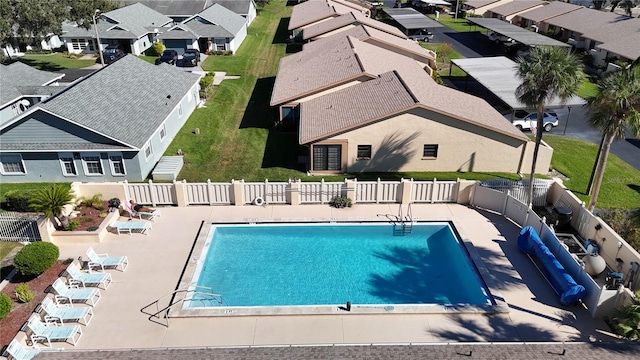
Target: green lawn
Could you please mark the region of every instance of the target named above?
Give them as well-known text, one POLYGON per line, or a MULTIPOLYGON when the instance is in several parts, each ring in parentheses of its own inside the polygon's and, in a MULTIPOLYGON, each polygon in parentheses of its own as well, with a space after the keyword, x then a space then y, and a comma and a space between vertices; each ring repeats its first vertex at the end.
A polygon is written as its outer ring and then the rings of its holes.
POLYGON ((596 95, 597 91, 597 85, 593 83, 587 79, 585 79, 578 90, 577 95, 585 99, 587 99, 596 95))
POLYGON ((452 66, 451 75, 449 70, 451 65, 449 60, 455 59, 459 59, 464 58, 461 54, 454 50, 449 43, 419 43, 422 47, 436 52, 437 56, 438 66, 441 69, 439 73, 441 77, 462 77, 466 76, 466 73, 456 66, 452 66), (447 45, 451 50, 450 54, 445 58, 440 54, 442 53, 441 49, 447 45))
POLYGON ((18 242, 10 241, 0 241, 0 260, 4 259, 13 249, 22 245, 18 242))
MULTIPOLYGON (((587 187, 599 145, 584 141, 549 135, 545 135, 542 139, 555 149, 552 160, 552 167, 569 178, 564 185, 583 201, 588 202, 589 198, 586 194, 587 187)), ((640 191, 639 187, 640 172, 610 153, 608 160, 604 178, 598 199, 597 208, 622 208, 629 209, 640 208, 640 191)))
MULTIPOLYGON (((437 21, 451 29, 460 32, 471 32, 480 31, 481 28, 475 25, 469 25, 466 19, 460 17, 456 20, 452 15, 446 14, 441 13, 437 21)), ((427 16, 435 20, 435 15, 432 14, 427 16)))
POLYGON ((96 64, 96 59, 82 60, 65 57, 62 53, 55 53, 53 54, 43 54, 45 55, 28 54, 20 58, 19 61, 36 68, 40 70, 49 71, 55 71, 65 69, 73 69, 84 68, 96 64))
MULTIPOLYGON (((0 203, 3 203, 5 201, 4 194, 9 191, 14 190, 26 190, 24 191, 36 190, 46 186, 51 186, 51 183, 0 183, 0 203)), ((70 182, 65 184, 70 187, 70 182)))
POLYGON ((155 65, 155 60, 159 57, 157 56, 151 56, 141 55, 137 57, 148 62, 155 65))

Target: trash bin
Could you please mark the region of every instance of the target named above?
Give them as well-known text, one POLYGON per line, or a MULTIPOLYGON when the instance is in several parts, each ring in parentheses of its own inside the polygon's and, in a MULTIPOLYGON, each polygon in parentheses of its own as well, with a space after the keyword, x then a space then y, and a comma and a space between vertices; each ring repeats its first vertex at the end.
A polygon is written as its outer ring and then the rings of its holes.
POLYGON ((567 207, 557 207, 553 209, 554 220, 555 218, 554 224, 556 230, 566 230, 570 225, 572 218, 572 209, 567 207))

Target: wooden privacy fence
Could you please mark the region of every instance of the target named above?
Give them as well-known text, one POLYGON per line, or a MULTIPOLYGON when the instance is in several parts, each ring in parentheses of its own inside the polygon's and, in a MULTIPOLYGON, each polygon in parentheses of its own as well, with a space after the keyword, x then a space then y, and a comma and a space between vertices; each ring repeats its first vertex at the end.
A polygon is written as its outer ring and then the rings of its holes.
POLYGON ((5 241, 40 241, 41 239, 40 233, 38 227, 37 221, 40 217, 40 215, 28 214, 13 212, 0 212, 0 240, 5 241))
POLYGON ((246 182, 242 180, 234 180, 230 183, 214 183, 210 181, 203 183, 187 183, 186 181, 169 183, 124 183, 127 197, 141 204, 186 206, 191 205, 239 205, 255 203, 270 204, 326 204, 337 196, 350 197, 354 203, 436 203, 457 202, 459 181, 416 181, 412 179, 402 179, 398 181, 359 181, 355 179, 347 179, 341 182, 325 182, 323 179, 317 182, 290 181, 286 182, 246 182))

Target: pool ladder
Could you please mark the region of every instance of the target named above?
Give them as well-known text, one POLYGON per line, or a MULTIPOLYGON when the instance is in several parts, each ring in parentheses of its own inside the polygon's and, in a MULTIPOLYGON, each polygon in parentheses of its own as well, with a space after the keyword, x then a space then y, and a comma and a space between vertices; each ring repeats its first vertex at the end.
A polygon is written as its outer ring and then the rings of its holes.
POLYGON ((141 312, 149 316, 150 321, 169 327, 169 312, 176 304, 180 304, 186 301, 215 302, 217 305, 228 306, 221 295, 213 293, 209 287, 196 286, 189 289, 179 289, 163 296, 157 300, 149 304, 141 309, 141 312), (185 294, 199 295, 207 298, 193 299, 193 297, 187 298, 185 294), (160 305, 161 302, 169 296, 171 296, 166 306, 160 305), (176 301, 175 296, 180 293, 184 293, 185 297, 176 301), (155 304, 155 313, 147 312, 146 310, 150 308, 155 304), (164 323, 160 322, 159 319, 164 319, 164 323), (209 290, 207 291, 200 291, 202 290, 209 290))
POLYGON ((408 204, 407 215, 404 215, 402 209, 402 205, 399 206, 398 215, 390 214, 378 214, 378 216, 385 216, 393 225, 393 232, 394 236, 401 236, 412 233, 413 221, 412 211, 411 208, 411 204, 408 204))

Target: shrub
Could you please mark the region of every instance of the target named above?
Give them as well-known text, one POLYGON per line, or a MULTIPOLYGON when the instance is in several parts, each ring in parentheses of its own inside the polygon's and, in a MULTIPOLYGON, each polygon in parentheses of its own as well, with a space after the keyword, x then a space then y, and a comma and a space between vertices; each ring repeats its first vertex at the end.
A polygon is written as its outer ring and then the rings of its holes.
POLYGON ((5 294, 1 293, 0 294, 0 320, 4 319, 9 313, 11 311, 12 307, 12 302, 10 297, 5 294))
POLYGON ((33 194, 28 191, 14 190, 10 190, 5 193, 5 198, 6 206, 7 210, 21 212, 29 212, 33 210, 30 204, 30 200, 33 194))
POLYGON ((164 45, 160 42, 155 42, 150 48, 145 51, 145 55, 150 56, 160 56, 164 50, 165 49, 164 45))
POLYGON ((91 222, 94 220, 90 217, 86 216, 83 216, 79 218, 79 222, 82 223, 86 223, 91 222))
POLYGON ((106 218, 107 214, 108 213, 100 213, 99 216, 101 218, 106 218))
POLYGON ((203 77, 201 78, 200 83, 200 97, 203 98, 207 98, 209 94, 210 90, 211 87, 213 83, 214 75, 213 73, 208 73, 203 77))
POLYGON ((82 197, 81 200, 81 204, 87 207, 92 207, 97 209, 97 205, 101 205, 102 201, 102 194, 98 193, 90 197, 82 197))
POLYGON ((59 249, 55 244, 47 242, 34 242, 23 247, 16 255, 14 259, 14 266, 17 272, 23 275, 30 275, 35 276, 40 274, 55 264, 59 256, 59 249))
POLYGON ((352 201, 350 198, 341 196, 335 196, 329 203, 329 205, 336 208, 340 208, 351 207, 352 205, 352 201))
POLYGON ((100 227, 96 226, 91 226, 87 228, 87 231, 95 231, 100 227))
POLYGON ((75 221, 70 221, 68 225, 65 229, 65 231, 73 231, 77 229, 79 225, 79 222, 74 220, 75 221))
POLYGON ((29 286, 28 284, 24 283, 16 286, 15 293, 18 300, 23 303, 27 303, 33 300, 34 298, 34 294, 30 291, 29 286))

